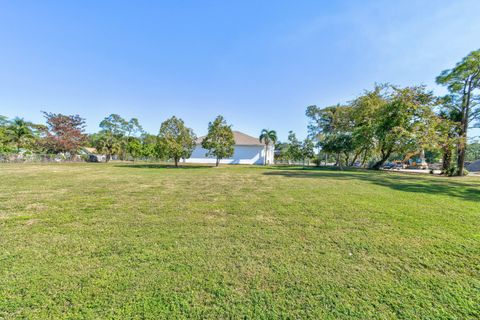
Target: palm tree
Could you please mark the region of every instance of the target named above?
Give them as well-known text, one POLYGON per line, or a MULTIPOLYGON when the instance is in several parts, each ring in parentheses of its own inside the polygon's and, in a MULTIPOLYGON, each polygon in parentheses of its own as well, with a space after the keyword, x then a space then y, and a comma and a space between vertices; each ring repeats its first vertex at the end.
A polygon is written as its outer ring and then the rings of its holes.
POLYGON ((259 141, 264 143, 265 145, 265 156, 264 165, 268 164, 267 163, 267 156, 268 148, 271 143, 275 144, 277 141, 277 134, 275 130, 273 130, 263 129, 259 137, 259 141))
POLYGON ((15 144, 17 148, 17 152, 19 152, 21 147, 26 139, 32 138, 34 137, 34 133, 32 129, 32 124, 26 121, 22 118, 17 117, 11 121, 9 126, 7 128, 7 133, 9 140, 15 144))

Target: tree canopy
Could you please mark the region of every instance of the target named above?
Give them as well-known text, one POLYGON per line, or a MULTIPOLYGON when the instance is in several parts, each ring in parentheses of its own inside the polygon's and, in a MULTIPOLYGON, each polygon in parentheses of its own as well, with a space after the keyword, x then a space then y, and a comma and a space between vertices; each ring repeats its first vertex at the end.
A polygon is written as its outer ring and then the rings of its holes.
POLYGON ((458 130, 459 138, 457 144, 457 175, 463 175, 466 154, 467 134, 470 123, 479 119, 480 113, 480 49, 472 52, 457 63, 454 68, 443 71, 436 79, 437 83, 446 86, 449 91, 449 98, 451 102, 449 105, 451 112, 457 114, 459 122, 458 130))
POLYGON ((196 136, 191 128, 186 127, 183 120, 173 116, 162 123, 160 128, 158 137, 160 150, 165 157, 174 160, 176 168, 178 166, 179 159, 185 159, 190 157, 196 145, 196 136))
POLYGON ((216 166, 220 165, 219 164, 221 159, 227 158, 233 156, 234 150, 234 144, 235 144, 233 132, 230 124, 229 126, 223 116, 219 115, 214 121, 209 123, 208 128, 208 132, 202 141, 202 147, 208 151, 206 156, 212 156, 216 158, 216 166))
POLYGON ((276 131, 275 130, 263 129, 259 137, 259 141, 265 144, 264 164, 265 165, 267 165, 267 158, 268 148, 271 144, 275 144, 278 140, 276 131))
POLYGON ((84 132, 85 128, 85 120, 78 115, 67 115, 45 112, 43 112, 46 119, 47 127, 48 129, 46 137, 46 145, 47 149, 55 153, 65 153, 67 152, 73 155, 77 154, 80 148, 84 145, 87 140, 87 136, 84 132))

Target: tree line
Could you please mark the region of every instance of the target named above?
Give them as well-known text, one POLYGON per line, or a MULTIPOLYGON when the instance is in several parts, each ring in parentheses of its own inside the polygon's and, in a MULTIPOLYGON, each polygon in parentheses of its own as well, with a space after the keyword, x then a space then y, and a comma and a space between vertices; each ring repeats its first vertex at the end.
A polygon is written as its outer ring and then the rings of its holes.
POLYGON ((309 135, 323 152, 334 157, 338 167, 357 165, 379 169, 389 160, 398 159, 405 162, 412 157, 426 153, 442 159, 442 172, 451 175, 464 175, 467 156, 468 129, 479 119, 480 111, 480 49, 464 57, 454 68, 444 71, 436 78, 436 82, 447 87, 448 94, 440 97, 436 96, 424 86, 401 87, 389 84, 379 84, 347 103, 322 108, 312 105, 307 108, 306 115, 310 120, 309 135))
MULTIPOLYGON (((291 161, 311 161, 334 160, 337 167, 358 166, 380 169, 387 161, 398 160, 405 162, 416 156, 426 154, 431 161, 441 160, 443 173, 450 175, 464 175, 465 160, 474 160, 480 154, 478 142, 468 145, 468 129, 480 119, 480 49, 470 53, 452 68, 444 71, 435 79, 438 84, 446 86, 448 94, 440 97, 435 95, 424 86, 401 87, 390 84, 378 84, 348 103, 325 107, 307 106, 306 115, 309 120, 308 137, 302 141, 297 138, 294 132, 289 132, 287 142, 279 142, 275 130, 263 129, 258 139, 264 143, 266 151, 271 144, 276 146, 276 159, 291 161)), ((44 112, 45 124, 35 124, 20 118, 8 119, 0 115, 0 153, 29 151, 35 153, 43 153, 77 155, 84 146, 94 147, 106 156, 106 162, 115 156, 122 160, 143 158, 172 159, 177 167, 179 161, 190 157, 198 141, 192 129, 186 126, 183 120, 173 116, 162 123, 157 136, 145 132, 136 118, 126 119, 117 114, 111 114, 99 123, 100 131, 93 134, 85 134, 85 120, 78 115, 67 115, 44 112)), ((235 142, 231 126, 221 115, 208 124, 208 133, 201 143, 202 147, 207 150, 206 156, 215 157, 217 167, 221 160, 233 156, 235 142)))
MULTIPOLYGON (((97 133, 85 134, 85 120, 78 115, 67 115, 43 112, 47 124, 35 124, 20 118, 9 120, 5 117, 0 116, 0 153, 19 153, 24 152, 54 154, 66 154, 71 157, 78 155, 85 146, 95 147, 97 152, 105 155, 107 163, 114 156, 122 160, 144 158, 171 160, 178 166, 180 160, 189 158, 198 143, 207 151, 205 156, 215 157, 217 167, 221 160, 233 156, 235 142, 232 128, 220 114, 208 126, 208 133, 201 141, 197 141, 197 137, 193 130, 185 125, 183 120, 174 116, 166 120, 161 124, 158 135, 153 135, 144 131, 137 118, 125 119, 117 114, 111 114, 101 121, 99 125, 100 129, 97 133)), ((265 143, 266 148, 277 141, 275 130, 264 130, 258 139, 265 143)))

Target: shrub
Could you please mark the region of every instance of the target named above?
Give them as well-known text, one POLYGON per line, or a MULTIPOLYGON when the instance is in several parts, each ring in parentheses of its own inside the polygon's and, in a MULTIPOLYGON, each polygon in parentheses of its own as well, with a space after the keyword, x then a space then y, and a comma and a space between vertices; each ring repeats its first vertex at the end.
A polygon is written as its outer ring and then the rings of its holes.
MULTIPOLYGON (((450 176, 456 176, 458 174, 458 170, 456 166, 454 165, 453 165, 443 172, 445 175, 450 176)), ((469 171, 468 170, 464 168, 463 172, 463 176, 467 176, 469 173, 469 171)))

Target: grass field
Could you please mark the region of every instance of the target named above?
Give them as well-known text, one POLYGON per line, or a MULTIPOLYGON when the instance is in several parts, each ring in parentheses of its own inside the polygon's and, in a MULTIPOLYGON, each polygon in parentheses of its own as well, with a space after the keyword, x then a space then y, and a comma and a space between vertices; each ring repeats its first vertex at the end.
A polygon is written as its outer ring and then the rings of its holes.
POLYGON ((0 318, 134 318, 145 319, 172 318, 378 318, 469 319, 480 318, 480 178, 445 178, 359 171, 304 170, 300 168, 206 167, 167 168, 159 165, 133 165, 115 164, 0 164, 0 318))

